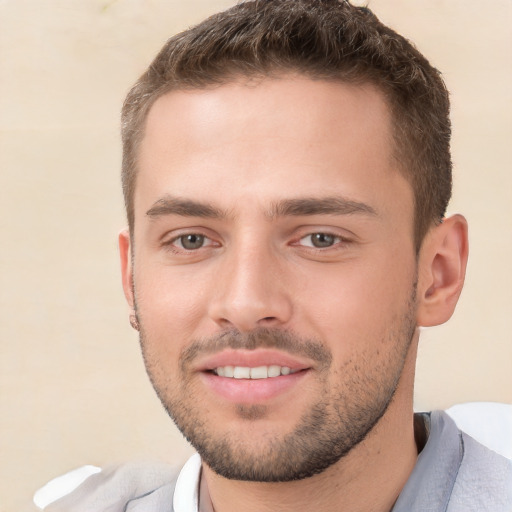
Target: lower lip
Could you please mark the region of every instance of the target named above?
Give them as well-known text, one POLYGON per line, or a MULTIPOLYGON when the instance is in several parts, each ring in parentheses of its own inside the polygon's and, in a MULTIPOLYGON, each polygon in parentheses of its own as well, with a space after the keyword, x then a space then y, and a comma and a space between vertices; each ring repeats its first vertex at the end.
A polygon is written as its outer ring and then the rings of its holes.
POLYGON ((221 377, 209 372, 202 372, 201 376, 203 380, 210 389, 223 398, 236 403, 251 404, 263 402, 279 396, 289 391, 301 381, 310 371, 304 370, 289 375, 262 379, 238 379, 221 377))

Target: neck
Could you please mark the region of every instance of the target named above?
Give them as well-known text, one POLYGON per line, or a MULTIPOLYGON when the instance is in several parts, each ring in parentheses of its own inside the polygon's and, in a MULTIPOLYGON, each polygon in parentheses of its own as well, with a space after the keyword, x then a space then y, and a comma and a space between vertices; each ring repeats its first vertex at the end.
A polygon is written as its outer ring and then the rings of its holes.
POLYGON ((394 397, 386 412, 364 441, 352 449, 349 454, 320 474, 299 481, 271 483, 228 480, 216 474, 203 463, 201 499, 207 499, 208 494, 215 512, 229 512, 237 510, 265 512, 278 509, 283 512, 321 511, 360 512, 371 510, 377 512, 390 512, 415 465, 418 452, 414 436, 413 409, 412 402, 416 345, 413 341, 400 382, 394 397))

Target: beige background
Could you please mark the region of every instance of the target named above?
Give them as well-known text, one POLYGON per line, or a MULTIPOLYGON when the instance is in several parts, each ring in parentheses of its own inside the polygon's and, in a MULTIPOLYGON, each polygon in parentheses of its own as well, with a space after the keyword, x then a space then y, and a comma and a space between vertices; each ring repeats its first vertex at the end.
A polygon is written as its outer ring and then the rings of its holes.
MULTIPOLYGON (((55 475, 89 462, 97 465, 143 458, 154 458, 180 462, 189 451, 154 397, 141 363, 136 335, 129 327, 127 311, 121 291, 115 238, 124 221, 119 179, 118 111, 126 91, 169 35, 230 4, 230 0, 0 0, 0 461, 0 512, 26 511, 33 491, 55 475)), ((413 40, 444 74, 453 99, 455 194, 450 210, 464 212, 470 221, 471 253, 467 285, 457 312, 448 325, 424 332, 419 357, 416 396, 417 409, 444 408, 458 402, 482 400, 512 402, 512 177, 511 50, 512 2, 508 0, 372 0, 369 5, 387 22, 413 40)))

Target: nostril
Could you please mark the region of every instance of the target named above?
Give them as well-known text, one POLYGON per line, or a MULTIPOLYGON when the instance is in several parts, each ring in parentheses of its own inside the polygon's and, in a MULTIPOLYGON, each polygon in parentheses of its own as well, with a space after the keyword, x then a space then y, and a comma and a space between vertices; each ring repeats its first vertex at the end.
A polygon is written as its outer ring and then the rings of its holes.
POLYGON ((267 322, 272 322, 276 320, 276 317, 265 317, 261 319, 260 322, 266 323, 267 322))

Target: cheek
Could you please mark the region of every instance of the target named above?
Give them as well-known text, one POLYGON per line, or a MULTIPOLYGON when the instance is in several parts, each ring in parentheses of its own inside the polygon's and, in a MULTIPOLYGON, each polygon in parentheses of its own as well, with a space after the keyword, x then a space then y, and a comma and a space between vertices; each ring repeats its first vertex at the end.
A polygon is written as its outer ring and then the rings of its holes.
POLYGON ((183 345, 182 340, 189 340, 197 330, 198 325, 203 317, 207 300, 205 290, 201 284, 202 280, 190 275, 184 276, 171 267, 155 269, 147 265, 135 275, 135 287, 137 308, 140 321, 144 327, 148 340, 152 343, 170 344, 171 340, 174 347, 183 345))
POLYGON ((405 262, 401 265, 396 264, 393 258, 383 256, 380 261, 376 261, 372 264, 360 261, 351 263, 337 268, 325 269, 325 275, 317 274, 314 279, 310 279, 301 296, 300 315, 308 324, 313 326, 314 333, 331 345, 333 351, 338 351, 348 357, 350 352, 359 352, 387 340, 401 323, 403 317, 410 311, 415 279, 415 267, 413 262, 405 262))

